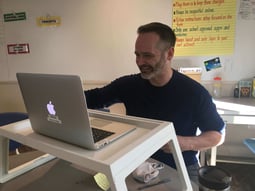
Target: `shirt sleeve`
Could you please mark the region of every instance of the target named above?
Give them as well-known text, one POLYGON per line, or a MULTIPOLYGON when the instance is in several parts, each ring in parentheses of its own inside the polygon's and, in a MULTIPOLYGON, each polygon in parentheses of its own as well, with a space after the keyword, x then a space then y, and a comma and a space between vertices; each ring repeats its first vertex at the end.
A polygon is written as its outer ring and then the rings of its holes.
POLYGON ((222 133, 224 132, 225 124, 223 120, 217 111, 216 105, 213 102, 213 100, 209 93, 205 92, 198 96, 199 99, 195 103, 198 105, 193 107, 197 108, 195 112, 199 129, 203 132, 206 131, 217 131, 222 133))
POLYGON ((96 109, 100 108, 107 107, 115 103, 120 103, 121 101, 121 87, 123 87, 123 77, 115 80, 101 88, 96 88, 85 91, 84 91, 88 108, 92 109, 96 109))

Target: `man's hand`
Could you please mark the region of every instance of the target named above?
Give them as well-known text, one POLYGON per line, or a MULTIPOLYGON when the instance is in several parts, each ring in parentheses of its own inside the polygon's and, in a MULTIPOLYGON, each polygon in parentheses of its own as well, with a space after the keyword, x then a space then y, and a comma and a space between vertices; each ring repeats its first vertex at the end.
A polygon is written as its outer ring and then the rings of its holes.
POLYGON ((161 146, 161 150, 162 150, 166 153, 171 153, 170 145, 169 142, 166 144, 162 147, 161 146))

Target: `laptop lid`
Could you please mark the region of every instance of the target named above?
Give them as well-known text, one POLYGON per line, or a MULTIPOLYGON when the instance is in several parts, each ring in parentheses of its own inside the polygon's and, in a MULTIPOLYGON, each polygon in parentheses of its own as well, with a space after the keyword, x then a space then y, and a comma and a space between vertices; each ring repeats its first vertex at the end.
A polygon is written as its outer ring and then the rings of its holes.
POLYGON ((16 74, 20 88, 33 130, 38 133, 58 139, 73 144, 90 149, 99 149, 135 129, 136 127, 129 124, 99 119, 92 119, 96 124, 98 129, 111 132, 109 136, 98 142, 94 142, 93 134, 88 113, 84 91, 83 90, 81 81, 79 76, 73 75, 47 74, 29 73, 18 73, 16 74))

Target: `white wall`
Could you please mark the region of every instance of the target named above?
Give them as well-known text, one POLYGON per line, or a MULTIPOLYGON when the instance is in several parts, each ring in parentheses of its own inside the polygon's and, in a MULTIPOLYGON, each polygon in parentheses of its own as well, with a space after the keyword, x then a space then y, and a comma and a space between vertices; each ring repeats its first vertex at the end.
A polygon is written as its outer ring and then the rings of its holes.
POLYGON ((26 21, 21 21, 4 23, 5 37, 6 44, 15 43, 30 43, 31 54, 25 55, 8 55, 6 61, 8 65, 1 62, 1 68, 4 68, 4 75, 1 75, 0 80, 15 80, 15 73, 23 71, 28 72, 46 72, 73 73, 81 75, 85 80, 110 80, 121 75, 138 71, 135 64, 134 49, 134 43, 136 36, 136 30, 139 25, 153 21, 158 21, 168 23, 172 20, 170 12, 171 5, 169 0, 161 0, 160 3, 156 0, 130 0, 126 1, 112 0, 19 0, 2 0, 3 3, 2 10, 5 13, 26 11, 28 18, 26 21), (40 16, 46 16, 47 14, 53 16, 61 16, 63 24, 59 27, 38 27, 35 23, 35 19, 40 16))
MULTIPOLYGON (((85 80, 101 80, 109 81, 121 75, 138 72, 135 62, 134 49, 134 44, 136 37, 136 30, 139 25, 154 21, 163 22, 171 26, 172 0, 71 0, 0 0, 1 14, 13 12, 26 12, 28 17, 26 21, 8 22, 3 23, 4 28, 0 30, 0 81, 11 81, 16 80, 15 75, 16 72, 34 72, 67 73, 78 74, 85 80), (61 16, 63 24, 59 27, 41 27, 36 26, 36 18, 45 15, 57 16, 61 16), (13 43, 30 43, 30 54, 16 55, 7 55, 6 44, 13 43), (1 37, 1 30, 5 32, 1 37)), ((221 73, 224 81, 236 81, 240 79, 255 76, 255 53, 254 55, 255 29, 254 20, 249 21, 241 20, 237 18, 235 50, 234 55, 220 56, 223 65, 222 69, 217 70, 210 72, 203 71, 202 80, 211 80, 216 73, 221 73)), ((218 55, 212 55, 209 57, 176 57, 173 61, 173 66, 176 68, 180 66, 200 66, 204 69, 203 62, 218 55)))

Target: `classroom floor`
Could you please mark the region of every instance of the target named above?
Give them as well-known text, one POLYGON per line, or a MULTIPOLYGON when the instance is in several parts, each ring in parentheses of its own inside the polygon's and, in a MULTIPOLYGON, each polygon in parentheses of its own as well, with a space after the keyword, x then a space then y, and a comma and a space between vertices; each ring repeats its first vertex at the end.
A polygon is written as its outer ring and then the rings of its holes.
MULTIPOLYGON (((254 179, 255 175, 255 165, 245 164, 237 164, 229 163, 217 162, 217 166, 226 170, 232 175, 231 191, 254 191, 255 189, 255 183, 254 179)), ((16 155, 10 157, 11 161, 10 162, 11 166, 14 167, 20 164, 28 161, 32 158, 34 158, 43 154, 43 153, 36 151, 30 152, 28 151, 20 156, 24 156, 22 158, 16 155)), ((15 185, 13 185, 13 189, 9 190, 10 191, 17 191, 19 190, 15 189, 15 185)), ((0 185, 0 191, 4 188, 4 185, 0 185)))
POLYGON ((224 163, 221 162, 217 163, 217 166, 222 168, 228 171, 232 176, 231 191, 254 191, 255 189, 255 178, 254 180, 255 174, 255 165, 246 164, 242 164, 224 163))

